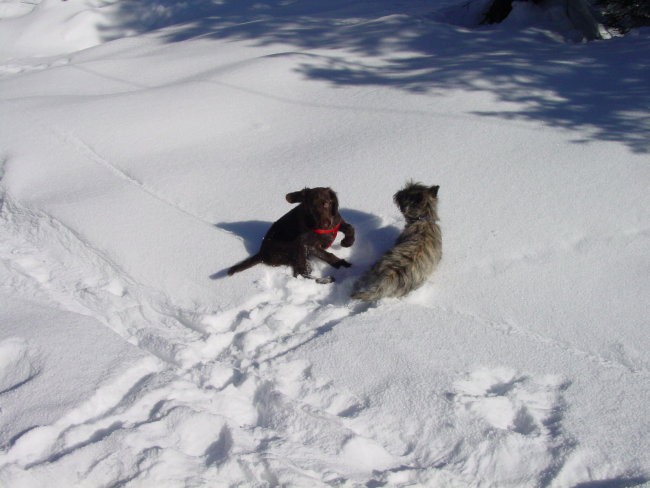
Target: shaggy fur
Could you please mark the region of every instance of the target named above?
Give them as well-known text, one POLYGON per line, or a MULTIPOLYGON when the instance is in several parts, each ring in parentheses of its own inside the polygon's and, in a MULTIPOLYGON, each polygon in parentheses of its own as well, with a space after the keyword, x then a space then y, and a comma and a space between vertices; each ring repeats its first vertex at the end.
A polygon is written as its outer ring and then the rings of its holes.
MULTIPOLYGON (((345 236, 341 243, 345 248, 354 244, 354 228, 340 217, 337 194, 329 188, 306 188, 302 190, 286 194, 286 200, 290 203, 301 203, 271 225, 265 236, 258 253, 231 267, 228 271, 229 276, 261 263, 272 266, 287 265, 292 267, 294 276, 300 275, 312 279, 309 258, 314 257, 321 259, 336 268, 352 266, 348 262, 325 250, 334 242, 336 233, 318 233, 317 230, 330 230, 340 225, 339 229, 345 236)), ((331 282, 333 277, 317 280, 321 282, 331 282)))
POLYGON ((442 240, 441 231, 437 223, 437 200, 438 186, 428 187, 418 183, 410 182, 394 195, 394 201, 406 219, 406 226, 393 247, 382 256, 354 285, 352 297, 359 300, 372 301, 385 297, 398 297, 406 294, 422 285, 434 270, 442 256, 442 240))

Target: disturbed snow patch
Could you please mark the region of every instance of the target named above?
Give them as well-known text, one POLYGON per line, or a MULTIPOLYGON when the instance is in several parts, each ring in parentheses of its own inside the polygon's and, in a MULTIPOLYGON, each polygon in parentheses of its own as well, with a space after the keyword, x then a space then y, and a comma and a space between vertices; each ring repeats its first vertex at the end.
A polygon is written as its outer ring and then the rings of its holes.
POLYGON ((4 340, 0 342, 0 394, 4 393, 21 386, 29 381, 40 372, 41 367, 37 350, 29 345, 25 339, 19 337, 15 337, 4 340))

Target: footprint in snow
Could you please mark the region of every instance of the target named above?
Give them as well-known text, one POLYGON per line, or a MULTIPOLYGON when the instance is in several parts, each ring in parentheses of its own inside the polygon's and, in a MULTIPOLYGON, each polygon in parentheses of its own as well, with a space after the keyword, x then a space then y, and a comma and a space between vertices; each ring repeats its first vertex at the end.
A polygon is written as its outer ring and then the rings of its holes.
POLYGON ((44 284, 51 280, 51 276, 49 270, 45 267, 44 263, 34 256, 29 255, 13 256, 13 261, 26 275, 31 277, 39 283, 44 284))
POLYGON ((220 342, 220 351, 211 350, 211 356, 216 355, 221 361, 233 364, 239 368, 255 365, 277 358, 324 332, 354 312, 349 307, 347 302, 338 302, 331 287, 320 285, 312 280, 298 279, 279 272, 267 272, 264 278, 256 283, 259 293, 242 305, 233 309, 202 317, 202 324, 212 333, 223 338, 220 342))
POLYGON ((15 337, 0 342, 0 394, 14 390, 28 382, 40 373, 41 367, 35 349, 29 345, 27 341, 21 338, 15 337))
POLYGON ((481 368, 469 373, 454 383, 454 391, 448 395, 455 405, 458 418, 476 427, 477 437, 471 441, 472 447, 466 451, 462 460, 457 460, 462 470, 491 479, 497 484, 521 482, 535 478, 542 485, 548 484, 561 469, 569 455, 575 446, 575 442, 561 424, 567 407, 563 394, 570 383, 556 375, 533 376, 521 374, 510 368, 498 367, 494 368, 481 368))
POLYGON ((456 392, 453 396, 459 410, 482 420, 493 428, 517 433, 526 436, 536 436, 551 435, 552 420, 560 415, 563 409, 562 391, 567 388, 567 383, 557 376, 547 376, 536 378, 519 374, 514 370, 506 368, 480 368, 454 384, 456 392))

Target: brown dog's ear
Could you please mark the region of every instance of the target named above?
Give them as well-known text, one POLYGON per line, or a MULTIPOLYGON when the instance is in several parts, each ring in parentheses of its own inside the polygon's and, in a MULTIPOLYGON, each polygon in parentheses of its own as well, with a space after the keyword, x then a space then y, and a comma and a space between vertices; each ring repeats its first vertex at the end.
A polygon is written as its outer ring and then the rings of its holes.
POLYGON ((430 190, 429 188, 431 195, 435 198, 437 198, 438 190, 439 190, 439 186, 435 185, 431 187, 430 186, 430 190))
POLYGON ((338 199, 336 194, 332 189, 328 188, 331 203, 332 207, 332 214, 334 215, 338 213, 339 211, 339 206, 338 199))
POLYGON ((288 193, 286 196, 286 200, 290 203, 300 203, 304 201, 305 196, 307 189, 308 188, 302 189, 304 190, 288 193))

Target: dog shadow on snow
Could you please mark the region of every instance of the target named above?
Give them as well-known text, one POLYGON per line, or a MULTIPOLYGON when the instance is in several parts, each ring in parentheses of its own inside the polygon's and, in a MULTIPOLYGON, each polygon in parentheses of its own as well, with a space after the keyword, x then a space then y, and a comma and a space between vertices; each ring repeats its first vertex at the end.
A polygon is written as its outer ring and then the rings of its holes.
MULTIPOLYGON (((251 220, 252 221, 232 222, 221 222, 214 225, 216 227, 241 238, 243 242, 246 251, 248 255, 253 255, 258 252, 263 238, 272 223, 267 221, 251 220)), ((215 280, 227 277, 227 270, 236 262, 234 261, 225 268, 209 276, 209 278, 215 280)))
MULTIPOLYGON (((343 299, 341 295, 348 296, 353 282, 357 278, 388 249, 392 246, 401 230, 394 225, 384 225, 384 219, 372 214, 357 210, 345 208, 340 210, 342 217, 355 228, 355 243, 349 250, 350 254, 347 258, 352 264, 352 268, 335 269, 314 260, 315 271, 333 275, 337 281, 332 288, 331 299, 337 303, 343 299)), ((266 221, 253 220, 237 222, 220 222, 214 226, 240 238, 248 255, 252 255, 258 252, 263 238, 272 223, 266 221)), ((211 275, 210 279, 215 280, 227 277, 227 270, 234 262, 223 269, 211 275)), ((340 240, 338 238, 330 250, 336 254, 341 254, 340 240)))

